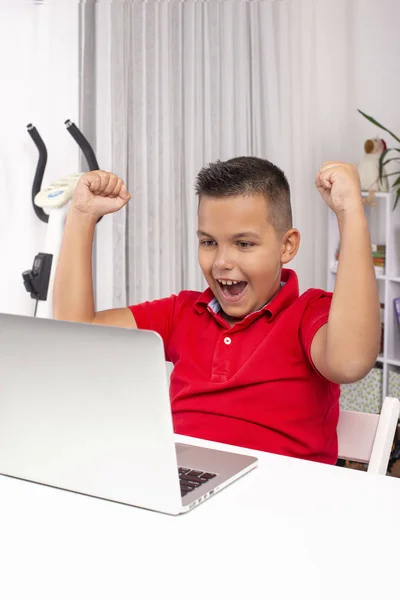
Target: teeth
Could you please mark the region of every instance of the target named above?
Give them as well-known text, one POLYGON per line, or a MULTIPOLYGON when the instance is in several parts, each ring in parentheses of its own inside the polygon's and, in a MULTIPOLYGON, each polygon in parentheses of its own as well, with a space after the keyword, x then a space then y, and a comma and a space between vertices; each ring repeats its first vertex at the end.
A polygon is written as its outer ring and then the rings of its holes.
POLYGON ((223 280, 218 280, 221 284, 226 285, 230 285, 239 283, 237 282, 239 281, 223 280))

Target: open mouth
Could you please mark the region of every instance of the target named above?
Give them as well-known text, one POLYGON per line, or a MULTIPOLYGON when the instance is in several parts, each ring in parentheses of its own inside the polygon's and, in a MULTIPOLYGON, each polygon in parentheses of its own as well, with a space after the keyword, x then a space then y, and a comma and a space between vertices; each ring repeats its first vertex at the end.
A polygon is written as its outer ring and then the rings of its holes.
POLYGON ((247 287, 248 283, 244 281, 228 280, 224 280, 220 279, 216 280, 219 288, 221 292, 223 299, 227 302, 237 302, 241 300, 244 294, 247 287))

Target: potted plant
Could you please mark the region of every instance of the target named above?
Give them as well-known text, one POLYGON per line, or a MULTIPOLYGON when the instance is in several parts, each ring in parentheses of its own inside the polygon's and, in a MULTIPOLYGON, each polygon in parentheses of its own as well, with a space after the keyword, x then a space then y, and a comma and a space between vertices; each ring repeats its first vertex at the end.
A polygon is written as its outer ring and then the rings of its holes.
MULTIPOLYGON (((392 188, 395 192, 395 200, 393 210, 395 209, 400 199, 400 148, 386 148, 379 157, 379 177, 381 182, 383 177, 388 177, 398 175, 392 185, 392 188), (395 162, 394 168, 399 167, 399 170, 387 174, 383 173, 383 168, 391 162, 395 162), (399 155, 393 157, 393 154, 389 159, 388 154, 395 152, 399 154, 399 155)), ((376 126, 387 132, 400 144, 400 139, 388 129, 375 120, 374 118, 357 109, 359 113, 376 126)))

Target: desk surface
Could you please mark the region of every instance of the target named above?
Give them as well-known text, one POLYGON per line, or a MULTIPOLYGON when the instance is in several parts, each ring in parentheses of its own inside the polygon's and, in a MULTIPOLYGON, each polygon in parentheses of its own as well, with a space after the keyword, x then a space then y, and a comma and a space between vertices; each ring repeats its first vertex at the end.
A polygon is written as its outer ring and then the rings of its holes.
MULTIPOLYGON (((34 598, 57 600, 70 599, 144 600, 194 598, 297 600, 376 600, 399 597, 400 480, 250 451, 261 459, 256 469, 186 515, 172 517, 0 476, 0 597, 8 600, 34 598)), ((223 446, 192 440, 200 445, 223 446)), ((188 438, 177 436, 177 440, 188 442, 188 438)))

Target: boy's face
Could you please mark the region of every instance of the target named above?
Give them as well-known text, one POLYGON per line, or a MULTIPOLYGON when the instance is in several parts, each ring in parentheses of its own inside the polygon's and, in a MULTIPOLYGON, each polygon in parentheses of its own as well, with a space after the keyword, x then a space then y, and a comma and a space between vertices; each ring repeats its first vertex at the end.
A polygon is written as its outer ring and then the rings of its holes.
POLYGON ((268 220, 268 205, 265 197, 252 195, 244 196, 240 195, 225 198, 201 197, 198 213, 199 264, 210 288, 213 292, 228 320, 232 323, 261 308, 279 291, 280 285, 281 266, 285 262, 289 262, 297 250, 298 241, 294 252, 288 254, 286 241, 290 234, 279 235, 268 220))

